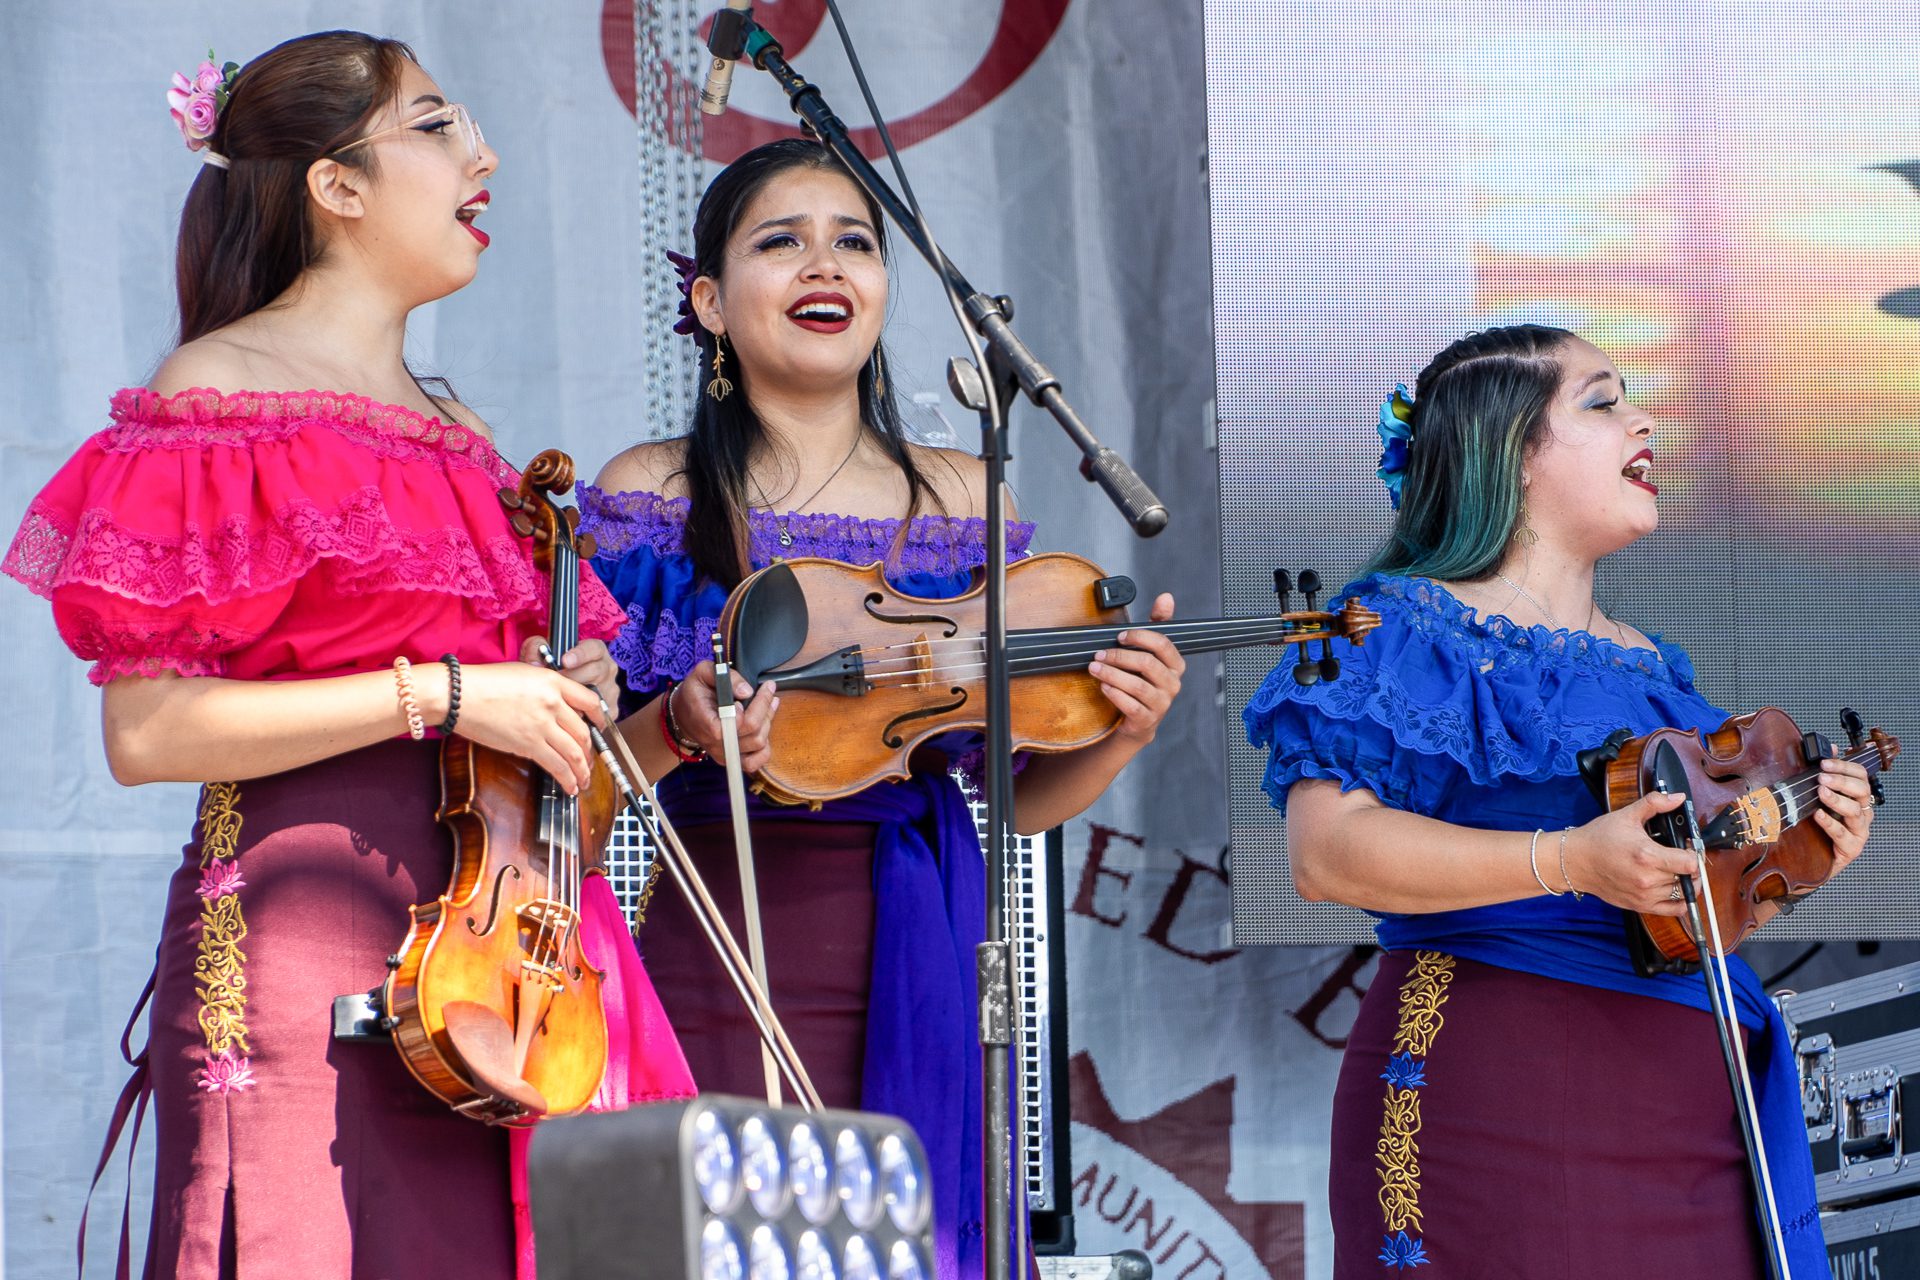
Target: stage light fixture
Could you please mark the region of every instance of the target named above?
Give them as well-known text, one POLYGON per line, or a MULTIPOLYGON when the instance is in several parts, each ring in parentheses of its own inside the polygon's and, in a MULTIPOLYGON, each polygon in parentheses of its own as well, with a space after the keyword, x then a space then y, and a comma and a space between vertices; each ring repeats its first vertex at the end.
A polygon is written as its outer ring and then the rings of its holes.
POLYGON ((861 1229, 871 1228, 878 1220, 882 1207, 872 1149, 861 1132, 850 1126, 836 1132, 834 1149, 834 1191, 848 1220, 861 1229))
POLYGON ((832 1169, 820 1128, 810 1121, 802 1121, 794 1126, 787 1142, 791 1185, 796 1202, 803 1216, 814 1225, 822 1225, 831 1220, 838 1207, 834 1189, 832 1169))
POLYGON ((896 1118, 862 1113, 779 1111, 740 1097, 704 1096, 698 1099, 546 1121, 535 1131, 528 1164, 542 1280, 609 1280, 628 1276, 657 1280, 931 1280, 931 1192, 924 1153, 912 1129, 896 1118))
POLYGON ((800 1280, 838 1280, 838 1270, 831 1240, 817 1230, 808 1230, 801 1236, 797 1253, 797 1264, 800 1280))
POLYGON ((785 1208, 790 1192, 786 1161, 775 1127, 766 1115, 755 1113, 742 1122, 740 1129, 741 1177, 754 1208, 764 1218, 777 1219, 785 1208))
POLYGON ((889 1134, 880 1139, 879 1164, 883 1198, 893 1225, 903 1233, 917 1233, 927 1225, 931 1208, 926 1169, 916 1156, 916 1150, 896 1134, 889 1134))

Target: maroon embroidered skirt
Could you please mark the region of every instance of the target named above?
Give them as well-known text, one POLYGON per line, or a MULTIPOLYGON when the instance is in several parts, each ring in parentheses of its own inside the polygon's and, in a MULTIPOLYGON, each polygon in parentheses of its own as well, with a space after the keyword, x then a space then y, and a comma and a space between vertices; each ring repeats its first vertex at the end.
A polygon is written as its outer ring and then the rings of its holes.
POLYGON ((1429 1280, 1615 1280, 1619 1277, 1687 1276, 1732 1280, 1764 1276, 1744 1154, 1716 1036, 1708 1014, 1671 1003, 1514 972, 1430 951, 1385 956, 1362 1005, 1343 1060, 1333 1111, 1330 1198, 1335 1240, 1335 1280, 1411 1276, 1429 1280))
POLYGON ((378 985, 407 928, 409 906, 445 892, 452 861, 449 836, 435 821, 437 743, 386 743, 273 777, 204 787, 194 837, 170 886, 149 1023, 158 1166, 147 1272, 150 1278, 289 1280, 510 1280, 515 1271, 506 1132, 453 1114, 413 1079, 388 1043, 342 1043, 331 1039, 331 1001, 378 985))
MULTIPOLYGON (((772 1003, 823 1101, 828 1107, 859 1107, 870 987, 875 904, 872 876, 876 828, 874 824, 756 819, 753 824, 755 863, 772 1003)), ((638 935, 642 955, 700 1091, 765 1097, 764 1074, 757 1030, 677 888, 663 874, 638 935)), ((677 829, 744 952, 747 948, 737 861, 730 824, 705 823, 677 829)))

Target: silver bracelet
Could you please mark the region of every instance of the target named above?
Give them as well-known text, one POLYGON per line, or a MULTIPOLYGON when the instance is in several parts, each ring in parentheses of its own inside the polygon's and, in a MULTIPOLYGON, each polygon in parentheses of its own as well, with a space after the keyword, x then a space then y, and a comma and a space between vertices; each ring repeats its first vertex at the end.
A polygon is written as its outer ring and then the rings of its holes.
POLYGON ((1551 889, 1544 880, 1537 866, 1537 843, 1544 831, 1536 830, 1533 834, 1529 846, 1529 862, 1536 880, 1544 892, 1550 896, 1562 896, 1562 891, 1556 891, 1551 889))
POLYGON ((1583 899, 1584 894, 1572 886, 1565 864, 1565 858, 1568 835, 1573 828, 1569 827, 1560 832, 1559 847, 1559 865, 1563 880, 1566 884, 1567 888, 1578 901, 1583 899))

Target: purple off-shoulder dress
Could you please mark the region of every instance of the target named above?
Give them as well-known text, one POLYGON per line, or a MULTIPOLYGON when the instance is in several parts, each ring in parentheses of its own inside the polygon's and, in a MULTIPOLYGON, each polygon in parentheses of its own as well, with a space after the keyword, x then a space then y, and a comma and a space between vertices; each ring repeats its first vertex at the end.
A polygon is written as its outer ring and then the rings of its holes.
MULTIPOLYGON (((928 1150, 935 1196, 936 1265, 942 1280, 980 1275, 982 1227, 975 949, 985 934, 985 877, 979 842, 965 795, 952 776, 941 770, 878 786, 811 812, 749 800, 772 999, 826 1104, 900 1115, 912 1124, 928 1150)), ((622 711, 631 712, 704 657, 728 592, 698 575, 683 547, 687 502, 647 492, 608 492, 582 487, 582 530, 597 538, 596 568, 628 618, 611 647, 628 686, 622 711)), ((764 1087, 755 1031, 692 918, 674 893, 656 894, 639 937, 650 970, 700 1089, 752 1095, 764 1087)), ((754 513, 749 549, 755 569, 781 558, 824 557, 859 564, 886 562, 893 585, 922 598, 948 598, 964 592, 985 559, 985 521, 929 516, 914 519, 901 539, 900 522, 833 515, 754 513)), ((740 928, 740 895, 722 771, 705 764, 680 767, 660 787, 661 799, 731 923, 740 928)), ((1010 558, 1025 556, 1033 527, 1015 523, 1007 531, 1010 558)))

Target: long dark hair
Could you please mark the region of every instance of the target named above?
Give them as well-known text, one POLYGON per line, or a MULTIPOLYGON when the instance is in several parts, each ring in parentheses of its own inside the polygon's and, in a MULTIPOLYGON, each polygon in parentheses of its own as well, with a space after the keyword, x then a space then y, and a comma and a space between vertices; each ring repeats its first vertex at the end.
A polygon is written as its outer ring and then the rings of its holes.
MULTIPOLYGON (((752 407, 747 374, 734 359, 728 369, 737 391, 719 402, 702 392, 694 413, 681 467, 690 500, 684 546, 700 575, 731 588, 750 571, 748 475, 753 452, 766 441, 765 429, 752 407)), ((725 268, 727 243, 750 204, 766 185, 789 170, 810 169, 847 173, 833 154, 817 142, 797 137, 773 141, 753 148, 724 169, 705 191, 694 221, 695 271, 719 280, 725 268)), ((859 403, 863 426, 900 468, 908 484, 908 520, 918 513, 923 499, 940 500, 911 455, 890 377, 876 387, 876 363, 870 359, 859 373, 859 403)), ((700 369, 710 371, 718 339, 696 321, 694 335, 701 349, 700 369)), ((858 184, 882 254, 886 252, 886 227, 880 208, 858 184)), ((884 346, 876 345, 876 355, 884 362, 884 346)))
POLYGON ((1519 524, 1523 499, 1522 472, 1525 458, 1547 428, 1548 410, 1562 378, 1557 353, 1572 334, 1562 328, 1522 323, 1470 334, 1445 347, 1419 375, 1415 392, 1407 463, 1398 515, 1387 539, 1364 570, 1458 581, 1477 581, 1494 574, 1519 524))
MULTIPOLYGON (((181 217, 176 264, 181 343, 190 342, 262 308, 286 291, 321 252, 310 219, 305 175, 312 164, 358 138, 397 93, 404 64, 418 61, 406 43, 351 31, 328 31, 290 39, 247 63, 237 75, 208 144, 230 164, 228 169, 205 164, 189 190, 181 217)), ((360 146, 337 156, 339 162, 373 173, 377 149, 360 146)))

